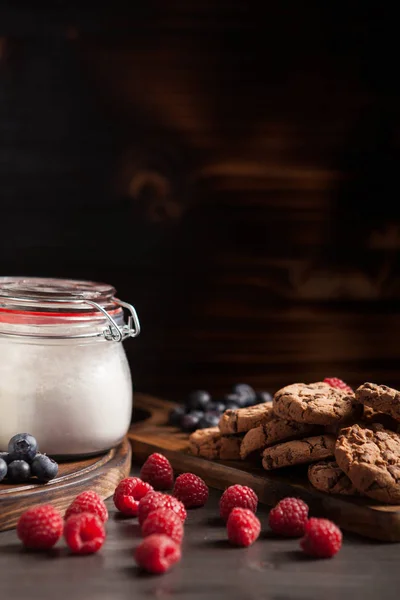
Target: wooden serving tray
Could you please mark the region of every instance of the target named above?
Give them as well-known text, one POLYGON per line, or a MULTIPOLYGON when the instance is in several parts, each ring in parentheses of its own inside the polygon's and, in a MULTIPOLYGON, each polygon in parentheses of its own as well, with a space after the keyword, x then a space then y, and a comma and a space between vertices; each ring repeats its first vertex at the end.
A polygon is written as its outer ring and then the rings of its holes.
POLYGON ((95 491, 104 499, 110 497, 113 493, 120 480, 129 475, 131 464, 131 448, 128 438, 125 438, 122 443, 105 454, 73 462, 59 462, 59 472, 57 478, 46 484, 21 484, 11 485, 0 483, 0 531, 11 529, 16 526, 20 515, 30 507, 37 504, 51 503, 63 513, 74 498, 83 491, 90 489, 95 491))
POLYGON ((168 413, 176 405, 164 400, 141 394, 135 396, 135 420, 128 435, 132 445, 133 460, 142 463, 151 452, 160 452, 168 458, 177 473, 190 471, 202 477, 209 486, 222 490, 235 483, 250 486, 258 495, 260 502, 272 506, 280 499, 286 496, 296 496, 302 498, 310 507, 310 513, 314 516, 330 518, 343 529, 371 538, 388 542, 400 542, 400 506, 383 505, 367 499, 325 494, 315 489, 307 480, 307 466, 283 468, 278 471, 266 472, 263 468, 246 461, 211 461, 190 455, 188 448, 188 435, 183 433, 176 428, 167 425, 168 413))

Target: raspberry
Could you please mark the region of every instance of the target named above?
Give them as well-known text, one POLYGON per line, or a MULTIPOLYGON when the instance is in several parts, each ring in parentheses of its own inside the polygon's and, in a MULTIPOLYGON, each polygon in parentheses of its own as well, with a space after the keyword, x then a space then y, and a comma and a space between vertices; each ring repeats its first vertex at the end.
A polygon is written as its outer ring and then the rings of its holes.
POLYGON ((227 532, 229 541, 234 545, 247 547, 254 543, 259 536, 261 529, 261 525, 259 520, 255 514, 251 510, 243 508, 233 508, 230 513, 227 522, 227 532))
POLYGON ((237 507, 249 509, 254 513, 256 513, 258 504, 258 498, 254 491, 249 487, 236 484, 229 487, 225 490, 220 499, 219 506, 221 519, 227 520, 232 509, 237 507))
POLYGON ((151 492, 139 501, 138 516, 139 524, 142 525, 149 514, 151 512, 159 508, 166 508, 174 511, 180 518, 183 523, 186 519, 187 515, 184 505, 176 498, 160 492, 151 492))
POLYGON ((55 545, 62 535, 64 524, 62 513, 50 504, 33 507, 29 509, 20 516, 17 526, 17 534, 25 547, 35 549, 50 549, 55 545))
POLYGON ((70 516, 65 523, 64 528, 64 537, 68 546, 73 554, 91 554, 97 552, 102 546, 106 536, 103 521, 96 515, 89 512, 81 512, 70 516))
POLYGON ((335 555, 340 550, 342 543, 342 532, 333 522, 326 519, 318 518, 310 518, 306 524, 304 537, 300 541, 301 548, 309 555, 320 558, 329 558, 335 555))
POLYGON ((144 537, 146 537, 152 534, 163 534, 169 536, 176 544, 181 544, 184 532, 183 522, 177 513, 170 509, 160 508, 153 511, 151 511, 143 523, 141 530, 144 537))
POLYGON ((300 499, 292 497, 287 497, 278 502, 277 505, 269 512, 269 526, 275 533, 289 537, 298 537, 304 534, 304 530, 308 517, 309 506, 300 499))
POLYGON ((172 467, 168 459, 160 453, 153 453, 147 458, 140 471, 140 476, 142 480, 150 484, 156 490, 167 490, 172 488, 174 479, 174 475, 172 467))
POLYGON ((173 491, 173 495, 184 504, 185 508, 197 507, 204 506, 208 499, 209 493, 208 485, 199 477, 191 473, 183 473, 177 477, 173 491))
POLYGON ((83 492, 76 497, 67 509, 64 518, 67 519, 73 514, 84 512, 89 512, 95 514, 105 523, 108 519, 108 511, 104 502, 101 498, 95 491, 90 490, 83 492))
POLYGON ((345 390, 349 393, 354 393, 354 390, 348 385, 345 382, 338 378, 334 377, 330 378, 325 378, 323 381, 328 384, 332 387, 339 389, 345 390))
POLYGON ((137 565, 143 569, 151 573, 160 574, 165 572, 181 559, 181 553, 180 546, 167 536, 160 534, 152 534, 144 539, 136 549, 134 555, 137 565))
POLYGON ((135 477, 129 477, 122 480, 114 491, 113 500, 116 507, 121 513, 127 516, 137 516, 138 512, 139 502, 143 497, 149 493, 154 491, 152 487, 149 483, 143 481, 139 478, 135 477))

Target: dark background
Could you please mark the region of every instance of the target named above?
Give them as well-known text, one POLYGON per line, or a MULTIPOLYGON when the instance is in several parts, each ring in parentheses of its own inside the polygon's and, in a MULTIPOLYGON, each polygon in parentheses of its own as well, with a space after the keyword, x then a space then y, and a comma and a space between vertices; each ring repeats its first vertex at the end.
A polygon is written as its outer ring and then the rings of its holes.
POLYGON ((400 286, 398 257, 400 240, 399 173, 399 109, 396 19, 387 9, 316 2, 259 3, 248 1, 152 0, 141 3, 33 2, 0 2, 0 274, 86 278, 105 281, 116 286, 120 298, 135 304, 142 324, 142 336, 125 344, 137 389, 178 399, 197 386, 222 394, 237 380, 273 391, 289 383, 338 376, 354 386, 368 380, 400 387, 400 286))

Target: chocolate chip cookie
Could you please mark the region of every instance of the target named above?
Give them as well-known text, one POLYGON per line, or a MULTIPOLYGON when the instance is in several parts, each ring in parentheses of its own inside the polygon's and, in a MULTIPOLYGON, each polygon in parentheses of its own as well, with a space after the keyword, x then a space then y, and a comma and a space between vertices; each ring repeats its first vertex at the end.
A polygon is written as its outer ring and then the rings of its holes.
POLYGON ((240 449, 241 458, 244 459, 254 452, 262 450, 281 441, 301 438, 311 433, 316 426, 305 423, 299 423, 282 419, 278 417, 272 417, 271 420, 248 431, 243 438, 240 449))
POLYGON ((272 403, 265 403, 249 407, 237 409, 227 409, 221 417, 218 426, 222 434, 225 435, 240 433, 246 433, 251 429, 271 419, 273 415, 272 403))
POLYGON ((200 429, 192 433, 189 437, 189 447, 192 454, 211 460, 240 460, 240 448, 242 436, 222 436, 217 426, 212 428, 200 429))
POLYGON ((400 504, 400 435, 395 432, 384 429, 381 424, 374 424, 368 427, 356 424, 350 427, 342 429, 336 443, 335 454, 336 461, 352 482, 357 489, 366 495, 379 501, 392 504, 400 504))
POLYGON ((335 443, 336 439, 334 435, 327 435, 314 436, 298 440, 289 441, 266 448, 263 453, 262 464, 265 470, 270 470, 289 466, 314 462, 334 456, 335 443))
POLYGON ((400 392, 397 390, 384 385, 379 385, 367 382, 357 388, 355 393, 357 401, 377 412, 388 414, 400 422, 400 392))
POLYGON ((354 395, 342 389, 334 388, 328 384, 320 382, 310 384, 298 383, 287 386, 281 389, 275 393, 273 401, 273 407, 275 414, 282 418, 299 422, 304 423, 323 425, 330 425, 351 419, 353 415, 357 412, 354 395))
POLYGON ((360 494, 346 474, 343 472, 335 461, 322 461, 308 466, 308 479, 313 486, 320 491, 331 494, 348 495, 360 495, 360 494))

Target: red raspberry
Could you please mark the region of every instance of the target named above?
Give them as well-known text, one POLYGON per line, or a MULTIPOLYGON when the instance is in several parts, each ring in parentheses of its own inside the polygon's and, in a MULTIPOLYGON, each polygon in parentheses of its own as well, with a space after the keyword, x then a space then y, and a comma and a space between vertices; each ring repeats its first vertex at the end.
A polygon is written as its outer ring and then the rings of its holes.
POLYGON ((61 537, 63 532, 64 522, 61 512, 51 505, 47 504, 33 507, 29 509, 20 516, 17 526, 17 534, 25 547, 35 549, 51 549, 61 537))
POLYGON ((304 534, 304 530, 308 517, 309 506, 300 499, 292 497, 287 497, 278 502, 277 505, 269 512, 269 526, 275 533, 289 537, 298 537, 304 534))
POLYGON ((104 501, 101 498, 95 491, 90 490, 83 492, 76 497, 67 509, 64 518, 67 519, 73 514, 84 512, 90 512, 97 515, 105 523, 108 519, 108 511, 104 501))
POLYGON ((220 499, 219 506, 221 519, 227 520, 232 509, 237 507, 249 509, 254 513, 256 513, 258 504, 258 498, 254 491, 249 487, 236 484, 229 487, 225 490, 220 499))
POLYGON ((333 556, 340 550, 342 543, 342 532, 332 521, 320 518, 310 518, 306 524, 304 537, 300 541, 301 548, 309 555, 320 558, 329 558, 333 556))
POLYGON ((174 475, 172 467, 168 459, 160 453, 153 453, 147 458, 140 471, 140 476, 142 480, 149 483, 156 490, 167 490, 172 488, 174 479, 174 475))
POLYGON ((187 515, 184 505, 175 497, 159 492, 151 492, 139 501, 138 516, 139 524, 142 525, 150 512, 160 508, 165 508, 170 509, 177 513, 183 523, 186 519, 187 515))
POLYGON ((160 574, 165 572, 181 559, 181 553, 180 546, 167 536, 160 534, 152 534, 144 539, 136 549, 134 555, 137 565, 143 569, 151 573, 160 574))
POLYGON ((185 508, 188 508, 204 506, 208 499, 209 493, 208 485, 198 476, 191 473, 183 473, 177 477, 172 494, 184 504, 185 508))
POLYGON ((129 477, 122 480, 114 491, 113 500, 116 507, 121 513, 127 516, 137 516, 138 512, 139 502, 143 497, 149 493, 154 491, 151 485, 136 477, 129 477))
POLYGON ((338 378, 334 377, 331 378, 325 378, 323 381, 331 386, 335 388, 344 390, 351 394, 355 391, 348 385, 345 382, 338 378))
POLYGON ((68 546, 73 554, 89 554, 97 552, 102 546, 106 536, 103 521, 96 515, 89 512, 82 512, 70 516, 65 523, 64 528, 64 537, 68 546))
POLYGON ((227 532, 229 541, 234 545, 247 547, 254 543, 259 536, 261 529, 261 525, 259 520, 255 514, 251 510, 243 508, 233 508, 229 515, 227 522, 227 532))
POLYGON ((163 534, 169 536, 176 544, 181 544, 183 538, 184 532, 183 522, 177 513, 170 509, 160 508, 153 511, 151 511, 143 523, 141 530, 144 537, 146 537, 152 534, 163 534))

